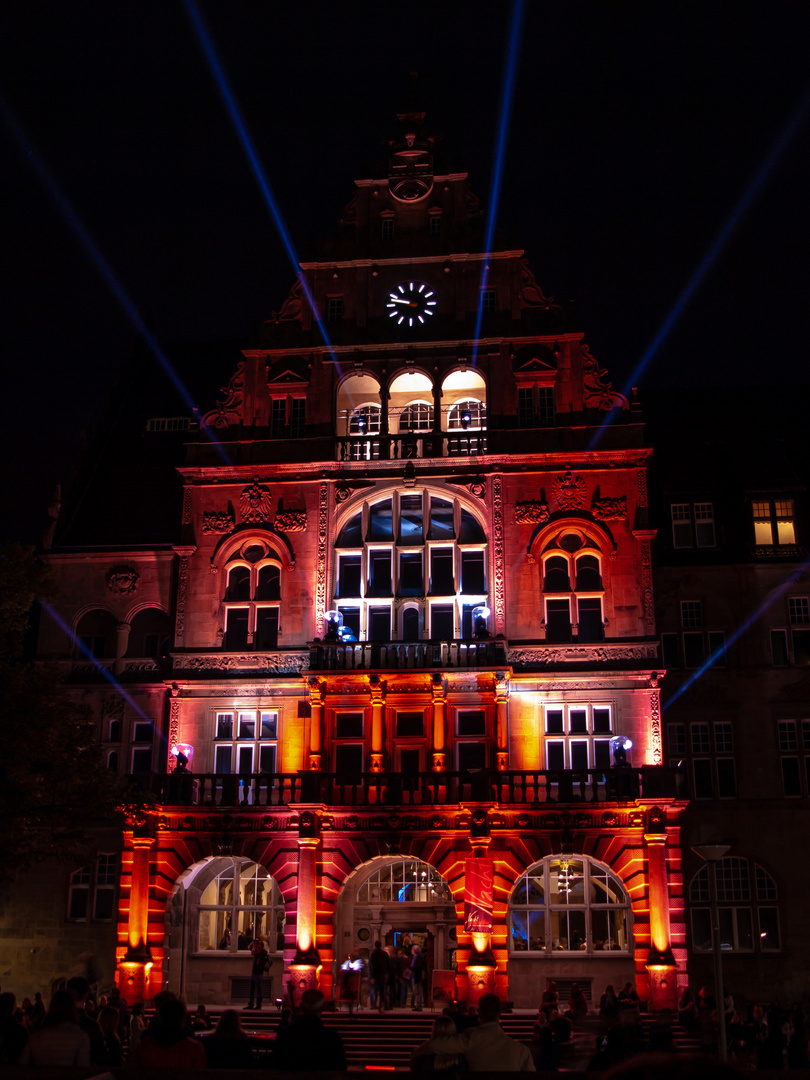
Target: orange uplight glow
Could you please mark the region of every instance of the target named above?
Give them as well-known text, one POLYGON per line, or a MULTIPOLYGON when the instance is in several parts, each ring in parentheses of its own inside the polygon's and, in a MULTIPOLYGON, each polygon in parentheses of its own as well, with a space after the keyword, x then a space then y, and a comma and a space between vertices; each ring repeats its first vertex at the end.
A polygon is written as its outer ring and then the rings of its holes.
POLYGON ((486 950, 489 943, 489 937, 488 933, 472 932, 471 937, 474 947, 477 952, 482 953, 486 950))

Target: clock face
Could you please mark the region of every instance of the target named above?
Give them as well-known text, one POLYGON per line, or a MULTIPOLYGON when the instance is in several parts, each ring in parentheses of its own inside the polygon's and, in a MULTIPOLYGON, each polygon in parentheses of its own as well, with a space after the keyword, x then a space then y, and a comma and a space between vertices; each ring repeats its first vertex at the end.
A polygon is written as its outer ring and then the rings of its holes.
POLYGON ((387 305, 389 316, 397 325, 410 328, 425 324, 434 315, 437 304, 435 293, 426 283, 415 281, 408 281, 398 285, 389 294, 387 305))

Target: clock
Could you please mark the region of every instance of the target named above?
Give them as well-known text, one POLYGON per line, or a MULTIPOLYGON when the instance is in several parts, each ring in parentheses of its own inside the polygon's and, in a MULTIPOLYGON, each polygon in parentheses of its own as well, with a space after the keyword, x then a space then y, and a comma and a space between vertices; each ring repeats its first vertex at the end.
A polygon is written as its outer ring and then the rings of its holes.
POLYGON ((396 324, 406 327, 414 327, 424 324, 434 315, 437 304, 435 293, 426 283, 415 281, 409 281, 397 285, 395 289, 390 292, 387 306, 389 317, 394 320, 396 324))

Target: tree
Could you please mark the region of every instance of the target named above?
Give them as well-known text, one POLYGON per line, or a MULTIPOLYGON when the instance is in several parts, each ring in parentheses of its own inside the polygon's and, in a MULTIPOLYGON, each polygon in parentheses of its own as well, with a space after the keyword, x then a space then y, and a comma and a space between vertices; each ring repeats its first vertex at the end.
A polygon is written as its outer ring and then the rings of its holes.
POLYGON ((32 548, 12 542, 0 548, 0 821, 0 880, 11 878, 21 867, 48 857, 79 858, 91 824, 116 820, 116 808, 123 795, 114 774, 103 766, 94 719, 89 709, 71 698, 59 673, 26 657, 26 639, 37 610, 37 600, 52 597, 54 588, 47 568, 37 558, 32 548))

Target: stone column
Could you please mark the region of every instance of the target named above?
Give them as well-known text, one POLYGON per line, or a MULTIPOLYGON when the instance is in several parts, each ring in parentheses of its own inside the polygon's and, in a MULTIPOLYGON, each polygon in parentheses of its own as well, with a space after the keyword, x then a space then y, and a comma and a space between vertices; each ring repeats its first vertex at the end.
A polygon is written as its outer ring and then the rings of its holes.
POLYGON ((648 1007, 650 1011, 675 1010, 677 1006, 677 969, 671 949, 668 878, 666 863, 667 835, 661 830, 645 832, 644 837, 648 866, 650 925, 651 945, 646 965, 649 975, 650 996, 648 1007))
POLYGON ((314 811, 302 811, 299 821, 296 938, 296 952, 289 969, 288 987, 291 1004, 295 1008, 300 1002, 300 997, 306 990, 316 988, 321 961, 316 945, 317 893, 317 851, 320 840, 320 818, 314 811))
POLYGON ((378 676, 372 675, 370 682, 372 713, 370 772, 382 772, 384 767, 384 729, 385 683, 380 681, 378 676))
POLYGON ((432 753, 433 759, 432 766, 433 772, 440 772, 446 770, 446 756, 445 749, 446 727, 445 720, 446 702, 444 685, 441 675, 434 673, 432 679, 433 709, 433 748, 432 753))
POLYGON ((313 678, 309 680, 310 703, 311 709, 309 751, 309 769, 316 771, 320 771, 322 767, 322 741, 324 698, 324 685, 318 680, 313 678))
POLYGON ((508 769, 508 717, 509 685, 504 673, 500 672, 496 676, 495 686, 497 759, 497 769, 502 770, 508 769))
POLYGON ((126 952, 119 965, 118 985, 122 995, 130 1000, 149 1000, 149 977, 153 962, 148 940, 150 849, 154 843, 154 837, 131 834, 132 858, 132 867, 127 934, 128 943, 126 952))

